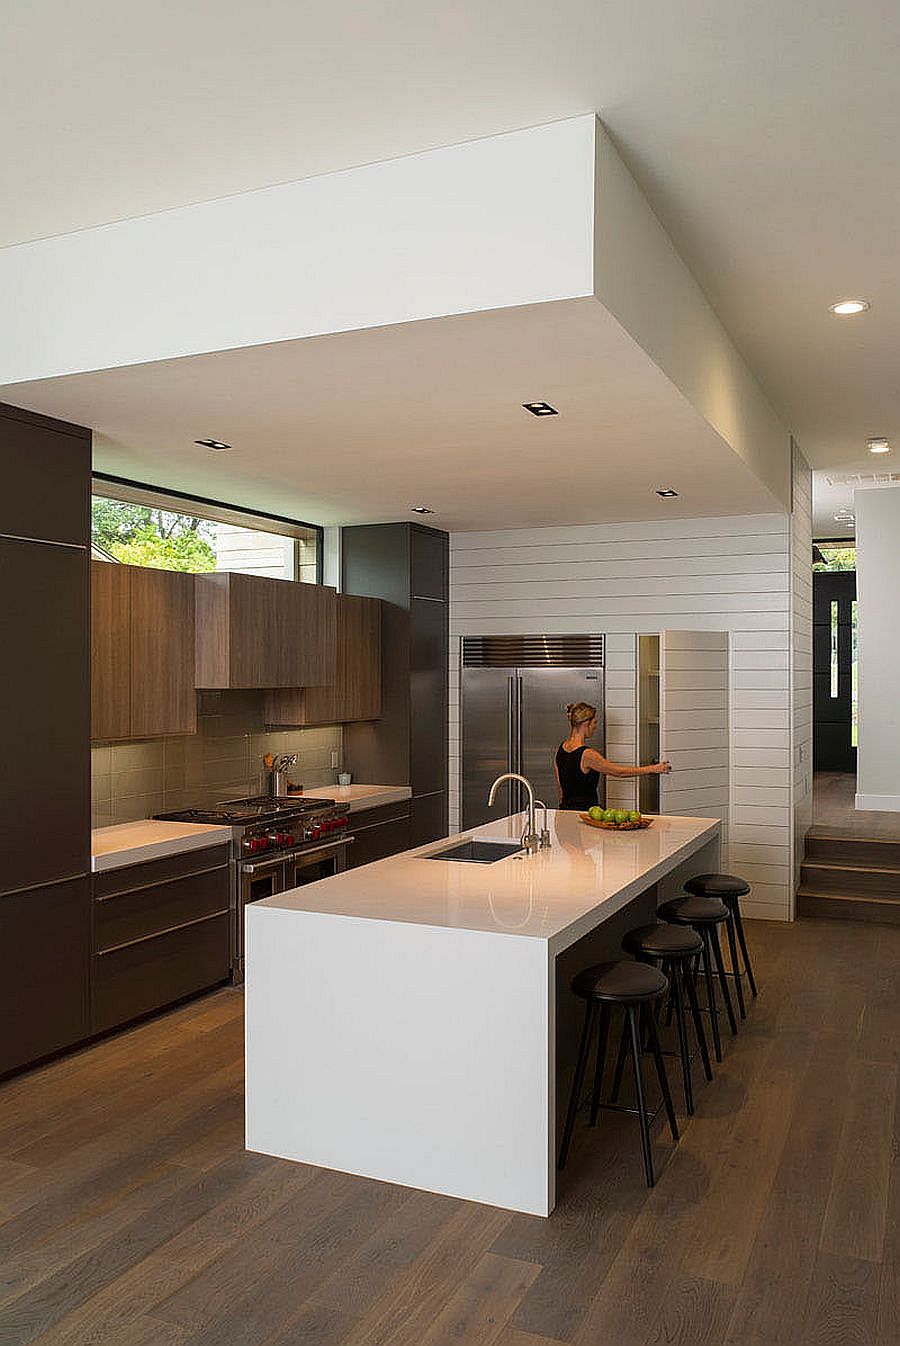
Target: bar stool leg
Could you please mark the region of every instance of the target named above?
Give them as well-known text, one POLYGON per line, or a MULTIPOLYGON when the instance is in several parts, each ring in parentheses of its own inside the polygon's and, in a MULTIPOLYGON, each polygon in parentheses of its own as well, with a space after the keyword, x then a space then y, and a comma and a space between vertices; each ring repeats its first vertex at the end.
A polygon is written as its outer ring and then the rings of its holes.
POLYGON ((743 991, 743 979, 738 960, 735 932, 735 925, 733 915, 729 915, 726 925, 734 983, 737 997, 739 1011, 741 1019, 746 1019, 746 1010, 743 991))
POLYGON ((673 1140, 677 1142, 678 1138, 678 1128, 664 1061, 662 1055, 655 1018, 651 1010, 645 1016, 649 1027, 650 1049, 654 1059, 658 1080, 666 1111, 673 1140))
POLYGON ((561 1171, 565 1165, 571 1140, 588 1059, 591 1033, 597 1010, 597 1003, 592 1000, 586 1003, 584 1019, 576 1066, 564 1129, 558 1164, 561 1171))
POLYGON ((718 931, 714 929, 711 933, 711 942, 723 998, 732 1035, 737 1035, 737 1023, 730 995, 718 931))
POLYGON ((739 903, 737 901, 734 907, 734 920, 738 939, 752 995, 755 999, 758 994, 757 988, 749 956, 739 903))
POLYGON ((696 1035, 707 1081, 712 1081, 713 1075, 696 989, 695 978, 690 968, 687 975, 683 980, 691 1010, 696 1035))
POLYGON ((631 1051, 635 1084, 637 1108, 639 1117, 646 1182, 648 1187, 654 1187, 654 1177, 648 1115, 644 1091, 641 1060, 641 1030, 638 1009, 629 1003, 626 1007, 626 1012, 631 1043, 631 1051))
POLYGON ((621 1090, 628 1048, 629 1034, 627 1014, 623 1022, 613 1081, 611 1103, 617 1103, 621 1090))
POLYGON ((595 1127, 597 1120, 609 1032, 611 1013, 611 1006, 604 1001, 600 1008, 600 1015, 594 1083, 592 1093, 590 1113, 590 1125, 595 1127))
POLYGON ((709 1012, 715 1055, 717 1063, 722 1063, 721 1040, 718 1021, 718 1010, 716 1002, 712 973, 712 961, 710 947, 710 936, 708 930, 705 926, 700 929, 703 946, 702 965, 707 994, 707 1004, 709 1012))
POLYGON ((671 984, 675 1007, 686 1110, 689 1116, 694 1114, 694 1108, 690 1058, 686 1027, 683 978, 681 965, 673 959, 671 970, 671 984))

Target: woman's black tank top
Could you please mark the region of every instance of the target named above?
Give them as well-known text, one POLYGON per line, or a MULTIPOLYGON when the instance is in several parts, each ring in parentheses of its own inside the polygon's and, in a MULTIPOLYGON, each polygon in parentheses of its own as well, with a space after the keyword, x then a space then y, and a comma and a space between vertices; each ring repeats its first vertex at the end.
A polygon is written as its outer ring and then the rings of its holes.
POLYGON ((598 803, 598 786, 600 779, 600 773, 593 769, 583 773, 581 766, 582 755, 587 750, 584 746, 568 752, 561 743, 556 754, 556 763, 562 794, 560 807, 565 810, 574 810, 585 811, 598 803))

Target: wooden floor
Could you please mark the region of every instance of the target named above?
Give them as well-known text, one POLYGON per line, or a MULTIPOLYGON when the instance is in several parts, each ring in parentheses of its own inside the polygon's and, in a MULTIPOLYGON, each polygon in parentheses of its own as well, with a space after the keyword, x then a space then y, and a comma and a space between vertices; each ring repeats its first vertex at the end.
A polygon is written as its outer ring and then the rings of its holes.
POLYGON ((813 779, 813 833, 848 838, 900 840, 900 813, 890 812, 855 810, 856 774, 816 772, 813 779))
POLYGON ((900 1339, 900 1168, 897 1143, 900 1024, 900 929, 802 920, 791 927, 758 923, 749 928, 763 992, 713 1084, 699 1089, 699 1110, 675 1151, 657 1130, 658 1186, 645 1191, 633 1119, 607 1113, 596 1132, 580 1125, 556 1213, 545 1221, 249 1154, 242 1150, 241 996, 228 990, 0 1087, 0 1343, 11 1346, 350 1346, 549 1346, 558 1341, 590 1346, 714 1346, 896 1346, 900 1339))

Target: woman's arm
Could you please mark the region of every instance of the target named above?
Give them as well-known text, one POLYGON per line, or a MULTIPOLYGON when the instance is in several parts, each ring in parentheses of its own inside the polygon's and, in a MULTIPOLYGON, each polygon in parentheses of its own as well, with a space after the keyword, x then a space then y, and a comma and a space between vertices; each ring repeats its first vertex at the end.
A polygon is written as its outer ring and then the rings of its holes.
POLYGON ((604 775, 619 777, 630 777, 654 774, 664 774, 671 771, 671 765, 666 761, 645 765, 629 765, 615 763, 607 759, 594 749, 587 748, 582 755, 581 762, 582 771, 594 769, 604 775))

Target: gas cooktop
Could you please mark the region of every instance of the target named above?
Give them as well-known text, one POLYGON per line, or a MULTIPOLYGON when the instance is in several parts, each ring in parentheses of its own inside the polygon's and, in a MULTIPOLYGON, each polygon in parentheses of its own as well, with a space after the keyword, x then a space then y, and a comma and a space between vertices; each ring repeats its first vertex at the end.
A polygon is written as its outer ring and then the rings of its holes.
POLYGON ((265 823, 332 806, 335 801, 326 799, 287 798, 261 796, 252 798, 224 801, 210 806, 180 810, 154 815, 160 820, 181 822, 244 826, 254 823, 265 823))

